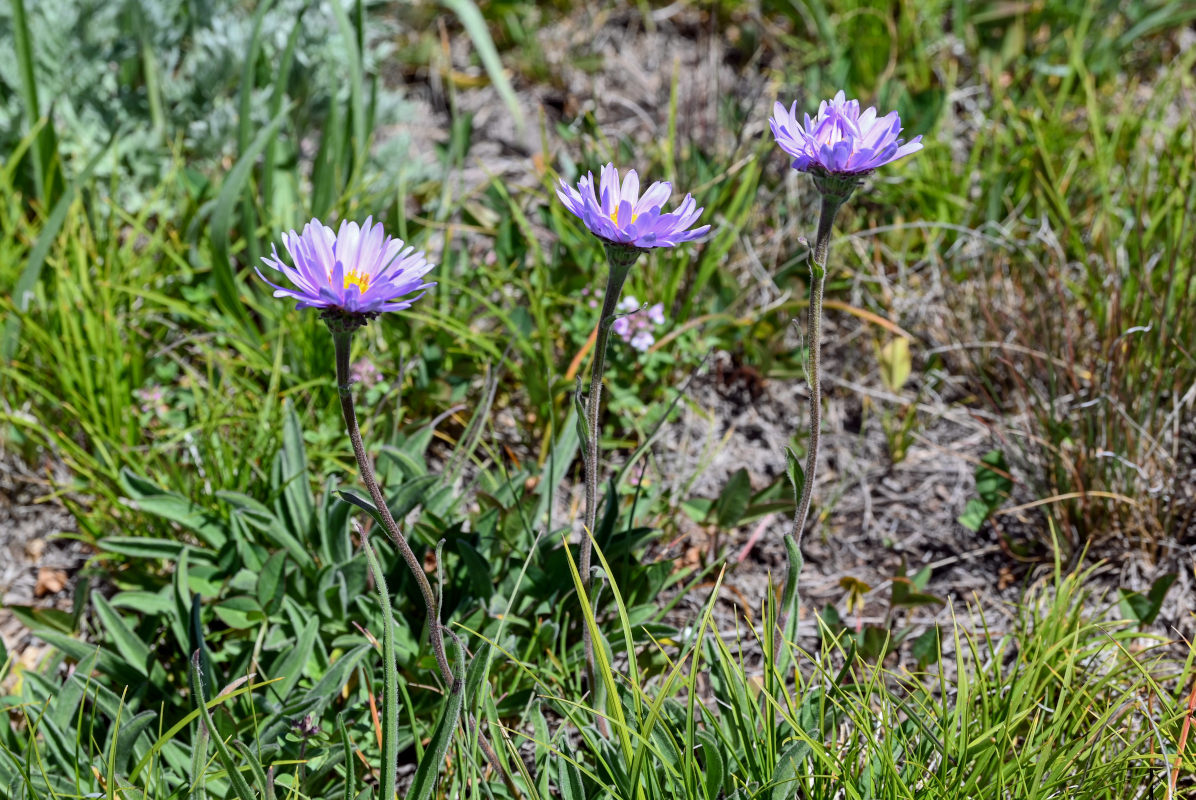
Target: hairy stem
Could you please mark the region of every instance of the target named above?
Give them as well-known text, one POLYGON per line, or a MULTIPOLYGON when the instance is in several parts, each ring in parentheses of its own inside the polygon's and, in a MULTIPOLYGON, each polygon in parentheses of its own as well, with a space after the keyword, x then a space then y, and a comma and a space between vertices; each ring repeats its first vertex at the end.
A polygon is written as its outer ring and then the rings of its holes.
POLYGON ((381 517, 387 534, 400 553, 416 580, 424 600, 429 638, 444 683, 450 687, 454 685, 454 676, 446 655, 436 598, 421 562, 416 556, 392 516, 375 477, 372 465, 363 445, 357 420, 351 388, 350 359, 351 331, 332 328, 335 348, 337 381, 341 407, 360 472, 361 479, 381 517))
POLYGON ((821 364, 821 319, 827 255, 834 219, 846 197, 823 191, 815 247, 810 262, 810 298, 807 313, 808 377, 810 384, 809 437, 801 496, 796 510, 792 529, 785 537, 789 568, 781 604, 777 635, 773 645, 774 658, 779 656, 781 643, 786 638, 796 638, 797 608, 797 583, 802 566, 801 543, 810 508, 820 444, 821 402, 820 370, 821 364))
MULTIPOLYGON (((588 393, 585 406, 586 430, 583 462, 585 477, 585 513, 583 537, 580 544, 579 569, 586 598, 592 598, 591 562, 592 539, 595 534, 597 510, 601 393, 606 351, 617 305, 622 288, 628 273, 642 251, 636 248, 608 243, 606 247, 609 273, 597 332, 588 393)), ((591 692, 598 693, 594 664, 594 645, 587 626, 583 626, 583 641, 586 659, 587 676, 591 692)))
POLYGON ((811 276, 810 297, 807 313, 807 344, 809 349, 808 376, 810 384, 810 417, 808 447, 802 493, 795 515, 793 528, 791 534, 800 545, 810 506, 820 444, 821 402, 820 370, 821 364, 821 319, 827 255, 833 222, 841 203, 837 198, 829 198, 824 195, 821 206, 816 242, 810 265, 811 276))

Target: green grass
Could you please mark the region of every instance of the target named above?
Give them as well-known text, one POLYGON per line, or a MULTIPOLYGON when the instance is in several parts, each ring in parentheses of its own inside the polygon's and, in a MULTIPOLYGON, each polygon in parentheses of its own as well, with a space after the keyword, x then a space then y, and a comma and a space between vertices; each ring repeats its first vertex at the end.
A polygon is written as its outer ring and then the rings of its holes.
MULTIPOLYGON (((485 730, 503 744, 499 757, 523 797, 702 798, 995 798, 1120 798, 1163 789, 1173 763, 1189 774, 1191 753, 1176 763, 1175 748, 1185 709, 1182 677, 1191 680, 1193 654, 1107 617, 1110 607, 1084 590, 1090 572, 1064 574, 1057 565, 1053 578, 1029 594, 999 630, 978 609, 964 609, 942 636, 943 660, 930 672, 910 671, 904 655, 886 667, 862 661, 842 641, 826 640, 817 655, 783 644, 783 661, 773 662, 767 635, 759 663, 759 632, 772 630, 767 607, 759 630, 744 626, 732 640, 712 628, 713 591, 684 638, 649 638, 632 624, 612 584, 620 622, 600 649, 599 670, 608 692, 610 737, 597 732, 594 708, 573 694, 560 694, 553 660, 523 658, 483 635, 495 650, 491 659, 478 652, 470 699, 485 730), (513 708, 488 686, 485 674, 508 661, 522 671, 538 695, 513 708)), ((268 766, 280 791, 299 791, 330 798, 342 792, 346 753, 358 751, 376 763, 377 745, 361 693, 366 681, 350 683, 348 699, 336 700, 350 724, 335 735, 289 736, 283 750, 219 746, 220 759, 186 768, 196 711, 166 729, 152 710, 135 713, 122 698, 78 672, 59 693, 42 677, 26 672, 20 693, 7 704, 17 723, 0 737, 0 768, 14 797, 64 797, 116 787, 150 799, 171 797, 191 784, 221 797, 232 765, 262 792, 268 766), (299 743, 298 760, 287 755, 299 743)), ((436 797, 455 797, 476 791, 480 781, 490 797, 514 796, 486 775, 472 735, 458 727, 436 797)), ((271 683, 239 683, 212 701, 212 729, 250 743, 269 733, 268 716, 226 716, 223 711, 254 696, 269 697, 271 683)), ((357 648, 344 658, 361 664, 357 648)))

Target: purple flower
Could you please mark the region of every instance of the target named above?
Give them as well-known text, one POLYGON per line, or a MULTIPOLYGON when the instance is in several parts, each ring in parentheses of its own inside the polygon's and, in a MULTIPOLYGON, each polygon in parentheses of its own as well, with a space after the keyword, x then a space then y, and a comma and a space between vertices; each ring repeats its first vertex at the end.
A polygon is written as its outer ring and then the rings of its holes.
POLYGON ((643 314, 638 301, 634 296, 628 295, 620 301, 616 308, 620 314, 611 325, 611 330, 638 351, 646 352, 656 341, 652 331, 655 327, 664 324, 663 305, 658 303, 647 309, 647 313, 643 314))
POLYGON ((635 170, 630 170, 620 184, 619 173, 609 162, 601 171, 600 196, 596 193, 592 172, 582 178, 575 189, 561 180, 557 194, 568 209, 581 220, 594 235, 608 242, 644 249, 656 247, 669 247, 698 238, 709 230, 709 225, 687 231, 704 209, 697 207, 691 195, 687 194, 679 206, 672 213, 662 213, 662 206, 670 198, 672 186, 667 182, 655 182, 640 196, 638 175, 635 170))
POLYGON ((645 353, 655 342, 653 334, 647 331, 637 331, 631 338, 629 343, 632 348, 645 353))
POLYGON ((780 102, 776 103, 770 126, 778 145, 795 159, 791 166, 800 171, 835 174, 855 174, 866 173, 923 149, 920 135, 907 142, 899 137, 903 127, 896 111, 878 119, 876 108, 870 107, 860 114, 858 100, 847 101, 844 92, 839 91, 832 100, 822 102, 815 120, 804 114, 804 125, 797 122, 797 103, 787 110, 780 102))
POLYGON ((313 218, 305 227, 301 236, 292 231, 282 234, 284 246, 295 266, 291 267, 280 258, 275 246, 272 258, 261 258, 266 265, 282 273, 295 288, 286 288, 273 283, 258 270, 259 277, 275 288, 274 297, 290 297, 298 300, 297 308, 317 308, 353 314, 370 315, 409 308, 433 283, 425 283, 422 279, 433 267, 423 253, 385 234, 381 223, 374 225, 370 216, 363 225, 343 220, 337 232, 313 218))

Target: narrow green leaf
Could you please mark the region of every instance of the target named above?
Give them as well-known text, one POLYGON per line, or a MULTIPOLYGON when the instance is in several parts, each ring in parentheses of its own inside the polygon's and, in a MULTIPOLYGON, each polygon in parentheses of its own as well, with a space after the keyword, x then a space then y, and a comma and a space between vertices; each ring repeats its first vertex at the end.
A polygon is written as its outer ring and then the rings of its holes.
POLYGON ((331 701, 345 686, 353 670, 373 649, 370 644, 362 644, 350 650, 333 662, 317 684, 308 692, 307 697, 318 701, 321 707, 331 701))
POLYGON ((5 324, 2 347, 0 351, 0 362, 9 363, 15 355, 20 333, 21 317, 28 309, 48 253, 56 240, 80 187, 89 180, 92 173, 108 152, 115 138, 123 133, 123 127, 89 160, 77 178, 71 182, 64 193, 56 202, 46 223, 39 233, 37 240, 12 291, 12 299, 17 312, 9 317, 5 324))
POLYGON ((281 451, 283 492, 287 513, 293 525, 309 537, 315 518, 315 502, 310 483, 308 460, 304 443, 301 423, 293 404, 288 397, 284 406, 283 447, 281 451))
POLYGON ((398 674, 394 642, 394 622, 388 587, 385 575, 367 535, 361 535, 362 545, 371 572, 373 576, 382 614, 383 636, 384 713, 382 723, 382 754, 380 796, 388 800, 395 797, 397 782, 398 735, 398 674))
POLYGON ((932 664, 937 663, 941 654, 940 631, 936 623, 914 639, 911 644, 911 653, 922 669, 932 664))
POLYGON ((191 778, 191 785, 190 800, 206 800, 207 796, 206 789, 206 771, 209 747, 209 736, 207 727, 201 724, 197 734, 192 741, 191 778))
POLYGON ((145 710, 126 721, 122 721, 117 734, 115 749, 115 762, 122 772, 132 758, 134 745, 138 737, 160 719, 158 713, 151 710, 145 710))
POLYGON ((745 468, 739 468, 730 478, 720 494, 713 508, 715 522, 721 529, 725 530, 736 526, 746 510, 752 494, 752 489, 748 473, 745 468))
POLYGON ((189 652, 198 653, 202 670, 202 678, 206 683, 205 687, 208 694, 213 694, 215 690, 214 677, 211 658, 205 640, 202 622, 200 596, 196 593, 190 593, 189 598, 188 632, 189 652))
POLYGON ((796 793, 797 785, 797 770, 813 750, 809 744, 803 741, 798 741, 790 744, 782 753, 772 777, 771 800, 792 800, 796 793))
POLYGON ((227 598, 210 607, 218 618, 231 628, 244 629, 255 627, 265 619, 265 614, 255 599, 247 596, 240 595, 227 598))
POLYGON ((98 617, 104 629, 105 637, 113 643, 118 651, 131 666, 143 675, 148 676, 148 666, 150 659, 150 648, 135 634, 122 617, 98 591, 93 598, 98 617))
POLYGON ((87 658, 79 660, 75 669, 69 678, 56 688, 53 699, 48 710, 47 715, 62 727, 70 725, 78 713, 89 683, 95 684, 92 675, 99 653, 94 650, 87 658))
POLYGON ((465 695, 464 691, 465 669, 464 653, 461 647, 455 647, 454 685, 450 690, 442 708, 442 712, 423 757, 418 763, 414 777, 406 798, 410 800, 428 800, 431 796, 436 783, 436 779, 445 760, 461 711, 465 695))
POLYGON ((585 792, 581 773, 569 749, 567 744, 562 744, 562 753, 557 759, 557 774, 558 790, 561 800, 585 800, 585 792))
MULTIPOLYGON (((231 752, 218 733, 208 709, 208 705, 203 687, 204 682, 201 673, 201 654, 198 650, 191 656, 191 687, 194 704, 201 713, 202 723, 211 734, 211 739, 216 748, 218 757, 228 776, 236 796, 244 800, 256 800, 256 796, 237 767, 231 752)), ((215 698, 213 705, 221 702, 223 698, 215 698)))
POLYGON ((354 800, 356 791, 355 787, 356 781, 356 776, 351 742, 344 724, 344 712, 337 713, 336 724, 341 740, 345 770, 345 787, 344 800, 354 800))
POLYGON ((786 473, 794 492, 794 499, 795 503, 799 502, 804 489, 805 478, 804 471, 801 461, 796 452, 792 447, 785 447, 786 463, 786 473))
POLYGON ((214 514, 177 493, 165 490, 126 467, 120 472, 120 484, 127 496, 129 505, 152 515, 175 522, 191 530, 205 543, 215 549, 222 547, 227 541, 227 533, 220 519, 214 514))
POLYGON ((256 530, 266 535, 275 544, 282 548, 294 559, 301 569, 310 570, 316 566, 306 546, 295 537, 284 523, 267 507, 252 497, 238 492, 217 491, 216 496, 234 507, 241 518, 256 530))
POLYGON ((284 551, 279 551, 270 556, 265 563, 260 573, 256 589, 257 600, 262 609, 269 613, 271 608, 280 604, 282 595, 279 590, 283 588, 284 574, 287 555, 284 551))
POLYGON ((271 671, 272 677, 280 678, 279 682, 273 685, 273 691, 285 702, 304 674, 306 665, 312 654, 318 632, 319 620, 313 616, 307 622, 298 635, 295 645, 277 659, 271 671))
POLYGON ((362 496, 353 490, 349 489, 340 489, 335 493, 346 502, 358 507, 371 515, 379 525, 385 527, 385 524, 380 513, 371 500, 362 496))
MULTIPOLYGON (((35 128, 41 115, 32 38, 27 17, 24 0, 12 0, 12 29, 14 46, 19 75, 20 90, 24 106, 27 125, 31 130, 35 128)), ((44 127, 38 133, 32 149, 34 179, 37 198, 44 203, 49 203, 47 174, 49 167, 43 141, 45 133, 44 127)), ((7 361, 12 356, 6 353, 3 360, 7 361)))
POLYGON ((69 636, 46 630, 38 632, 38 637, 61 651, 74 660, 81 662, 99 652, 96 664, 97 669, 114 679, 118 685, 133 687, 140 685, 144 679, 142 672, 135 669, 123 659, 105 648, 83 642, 69 636))
POLYGON ((192 561, 211 565, 215 565, 215 555, 210 551, 195 547, 178 541, 148 537, 120 537, 115 536, 102 538, 96 545, 101 552, 108 552, 140 559, 177 561, 188 551, 192 561))
POLYGON ((717 800, 721 796, 724 779, 726 772, 726 762, 723 756, 721 748, 715 736, 707 730, 697 730, 694 737, 700 742, 704 774, 704 787, 706 800, 717 800))
POLYGON ((212 251, 212 268, 217 298, 226 311, 243 323, 243 331, 251 338, 256 338, 256 331, 240 298, 238 287, 231 261, 230 244, 230 234, 234 210, 246 185, 255 162, 270 141, 276 136, 289 111, 289 106, 280 111, 257 135, 226 176, 216 199, 209 227, 209 239, 212 251))
MULTIPOLYGON (((361 51, 351 23, 343 3, 330 4, 343 42, 343 51, 348 61, 348 74, 350 113, 349 126, 353 136, 349 143, 352 159, 348 162, 357 168, 366 151, 367 144, 366 121, 363 100, 364 83, 361 51)), ((347 161, 342 157, 337 159, 341 164, 347 161)), ((359 13, 358 21, 360 25, 363 21, 359 13)))
MULTIPOLYGON (((300 34, 304 30, 303 17, 309 6, 305 4, 299 7, 274 80, 268 113, 271 118, 278 116, 282 109, 300 34)), ((274 187, 275 165, 277 160, 278 138, 274 137, 268 143, 263 155, 262 178, 262 196, 268 204, 275 199, 274 187)))
POLYGON ((270 781, 262 767, 258 756, 248 746, 243 743, 235 740, 233 744, 243 757, 248 764, 254 776, 254 782, 256 786, 263 794, 267 791, 270 781))
POLYGON ((508 110, 517 127, 521 131, 526 127, 520 103, 507 77, 498 52, 490 35, 486 22, 477 5, 471 0, 443 0, 445 6, 455 14, 469 36, 488 76, 508 110))

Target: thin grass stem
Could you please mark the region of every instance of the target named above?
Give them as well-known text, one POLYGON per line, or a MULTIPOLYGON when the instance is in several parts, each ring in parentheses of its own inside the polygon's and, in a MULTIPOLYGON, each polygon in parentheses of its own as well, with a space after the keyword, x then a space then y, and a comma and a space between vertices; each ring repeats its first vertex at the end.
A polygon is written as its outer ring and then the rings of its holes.
MULTIPOLYGON (((378 594, 383 620, 384 687, 383 691, 384 713, 382 725, 382 754, 380 796, 383 800, 395 800, 397 787, 398 729, 398 676, 393 633, 393 612, 384 573, 372 546, 364 532, 358 526, 357 530, 378 594)), ((346 757, 347 782, 351 784, 353 765, 346 757)))

